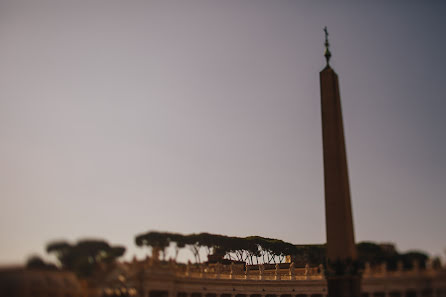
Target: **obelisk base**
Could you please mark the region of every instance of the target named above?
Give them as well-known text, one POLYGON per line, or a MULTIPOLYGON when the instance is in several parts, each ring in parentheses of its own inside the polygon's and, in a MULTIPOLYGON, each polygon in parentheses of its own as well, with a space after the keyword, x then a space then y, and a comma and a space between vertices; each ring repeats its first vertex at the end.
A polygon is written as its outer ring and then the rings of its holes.
POLYGON ((328 293, 328 297, 361 297, 361 292, 360 288, 361 278, 360 276, 328 276, 327 279, 328 293))

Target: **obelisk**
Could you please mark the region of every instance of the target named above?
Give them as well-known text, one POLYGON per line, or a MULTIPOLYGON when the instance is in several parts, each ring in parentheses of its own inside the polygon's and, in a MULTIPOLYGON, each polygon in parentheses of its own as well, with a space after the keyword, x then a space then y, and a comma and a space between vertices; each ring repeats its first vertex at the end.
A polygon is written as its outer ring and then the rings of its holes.
POLYGON ((354 236, 348 173, 345 144, 342 114, 338 80, 338 76, 330 66, 329 62, 331 55, 329 48, 328 35, 325 27, 325 50, 326 66, 320 73, 321 102, 322 118, 323 146, 324 172, 325 204, 327 244, 326 248, 327 264, 326 275, 328 287, 328 297, 360 297, 360 276, 358 272, 357 255, 354 236))

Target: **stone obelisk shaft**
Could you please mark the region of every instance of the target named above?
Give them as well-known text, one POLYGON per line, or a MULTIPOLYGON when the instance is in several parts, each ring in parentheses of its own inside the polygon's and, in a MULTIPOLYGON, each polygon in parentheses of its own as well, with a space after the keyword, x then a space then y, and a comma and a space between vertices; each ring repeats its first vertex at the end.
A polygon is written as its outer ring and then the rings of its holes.
POLYGON ((343 124, 338 79, 337 75, 329 65, 327 60, 327 67, 320 72, 322 116, 323 144, 324 166, 325 201, 327 244, 326 248, 327 264, 326 275, 328 291, 328 297, 360 297, 360 275, 357 268, 357 254, 354 239, 353 223, 351 205, 343 124))
POLYGON ((354 236, 351 206, 348 174, 342 114, 337 73, 328 65, 320 74, 321 98, 323 139, 324 171, 325 193, 326 229, 327 235, 327 257, 329 262, 348 260, 346 259, 355 260, 357 257, 354 236))

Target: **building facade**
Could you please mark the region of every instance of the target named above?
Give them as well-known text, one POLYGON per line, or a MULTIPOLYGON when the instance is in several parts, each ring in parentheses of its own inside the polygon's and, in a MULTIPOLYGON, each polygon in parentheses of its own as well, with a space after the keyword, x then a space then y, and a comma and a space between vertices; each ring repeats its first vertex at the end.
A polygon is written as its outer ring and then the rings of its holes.
MULTIPOLYGON (((277 265, 275 269, 262 269, 262 265, 223 265, 219 264, 211 265, 180 265, 173 262, 164 263, 147 261, 136 261, 125 264, 114 272, 115 277, 119 277, 121 281, 112 281, 99 289, 101 296, 111 296, 118 291, 137 292, 137 296, 144 297, 328 297, 327 283, 322 266, 316 267, 294 268, 292 263, 277 265)), ((427 265, 427 269, 419 269, 417 264, 412 270, 404 270, 388 271, 385 265, 372 268, 367 264, 361 277, 362 297, 446 297, 446 268, 440 268, 435 269, 427 265)))

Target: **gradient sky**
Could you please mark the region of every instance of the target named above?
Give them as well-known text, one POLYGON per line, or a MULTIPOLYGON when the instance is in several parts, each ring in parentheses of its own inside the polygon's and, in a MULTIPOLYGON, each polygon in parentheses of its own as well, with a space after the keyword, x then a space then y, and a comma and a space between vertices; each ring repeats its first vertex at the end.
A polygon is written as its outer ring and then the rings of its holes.
POLYGON ((152 229, 188 233, 204 231, 239 236, 258 235, 277 238, 299 244, 325 242, 322 148, 319 83, 319 71, 324 67, 322 27, 329 27, 333 66, 339 75, 349 166, 356 239, 396 243, 399 250, 421 249, 440 256, 446 247, 446 202, 444 189, 446 181, 446 91, 446 1, 211 1, 44 1, 0 0, 0 264, 23 262, 32 253, 44 254, 44 244, 53 239, 76 240, 85 237, 99 237, 128 247, 127 258, 146 253, 133 244, 134 235, 152 229))

